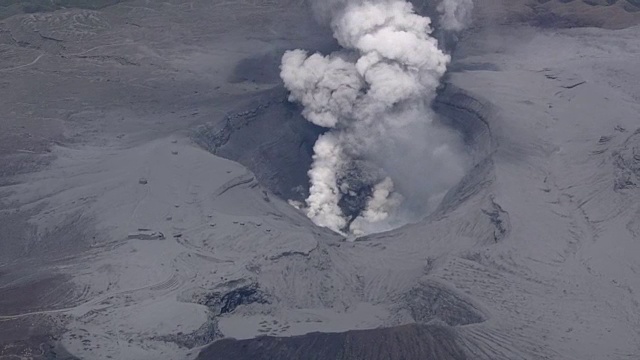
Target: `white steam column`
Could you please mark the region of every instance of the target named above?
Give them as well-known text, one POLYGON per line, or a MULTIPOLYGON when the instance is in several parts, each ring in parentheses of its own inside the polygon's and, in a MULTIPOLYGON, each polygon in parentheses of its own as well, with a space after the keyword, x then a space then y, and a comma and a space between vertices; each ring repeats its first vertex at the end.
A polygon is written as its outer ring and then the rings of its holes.
MULTIPOLYGON (((285 53, 282 60, 281 75, 291 99, 304 105, 303 115, 307 120, 330 130, 318 139, 314 147, 313 165, 309 171, 310 191, 304 210, 316 224, 338 232, 358 235, 390 229, 408 222, 426 208, 430 199, 445 191, 463 176, 465 163, 457 136, 433 123, 433 115, 429 106, 450 60, 449 56, 439 49, 437 41, 432 35, 431 19, 415 14, 412 4, 401 0, 340 1, 335 0, 315 3, 320 16, 328 19, 335 38, 344 49, 327 56, 296 50, 285 53), (355 182, 367 181, 371 189, 366 205, 357 216, 345 216, 339 204, 344 195, 353 194, 355 182), (367 165, 367 180, 351 178, 348 171, 355 163, 367 165)), ((460 31, 468 21, 472 6, 471 0, 444 0, 438 7, 441 25, 445 30, 460 31)))

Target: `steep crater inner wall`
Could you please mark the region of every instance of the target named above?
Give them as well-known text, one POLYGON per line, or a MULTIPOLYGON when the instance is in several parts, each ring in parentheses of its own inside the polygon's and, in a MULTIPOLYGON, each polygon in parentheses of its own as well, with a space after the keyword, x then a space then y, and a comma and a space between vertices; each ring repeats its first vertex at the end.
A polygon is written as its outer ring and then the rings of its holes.
POLYGON ((301 116, 301 107, 287 101, 288 94, 282 86, 263 94, 255 99, 247 110, 227 115, 221 124, 202 126, 195 131, 194 138, 197 143, 214 154, 240 163, 252 171, 260 183, 276 195, 285 200, 303 201, 308 195, 308 179, 307 172, 312 163, 313 145, 324 129, 310 123, 301 116))
MULTIPOLYGON (((199 127, 194 133, 194 138, 197 143, 214 154, 237 162, 249 168, 256 176, 260 183, 282 199, 301 201, 307 197, 309 184, 307 173, 312 163, 313 147, 316 140, 325 130, 306 121, 301 115, 301 107, 288 101, 288 95, 284 87, 277 87, 258 96, 243 110, 227 115, 221 123, 199 127)), ((490 129, 487 120, 491 112, 490 106, 468 93, 452 85, 447 84, 443 86, 433 104, 439 121, 457 131, 461 134, 473 164, 470 172, 477 175, 467 176, 444 198, 451 204, 459 202, 464 198, 464 189, 483 179, 476 174, 484 171, 488 165, 493 146, 490 129), (456 195, 463 198, 455 199, 456 195)))
POLYGON ((482 184, 490 180, 493 167, 492 155, 496 145, 491 131, 490 120, 494 112, 492 105, 487 101, 452 84, 446 82, 440 90, 436 99, 432 105, 442 122, 455 129, 461 134, 471 160, 471 166, 460 182, 449 190, 435 212, 441 214, 447 213, 461 204, 483 187, 482 184))

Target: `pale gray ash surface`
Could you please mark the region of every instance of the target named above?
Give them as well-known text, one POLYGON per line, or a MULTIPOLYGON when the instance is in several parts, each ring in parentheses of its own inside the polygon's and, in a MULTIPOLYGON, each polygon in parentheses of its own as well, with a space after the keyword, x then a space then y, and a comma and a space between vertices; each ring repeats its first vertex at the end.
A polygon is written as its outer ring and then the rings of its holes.
MULTIPOLYGON (((436 123, 459 136, 467 162, 463 176, 409 224, 385 232, 346 236, 314 224, 304 211, 315 141, 328 130, 305 120, 302 104, 291 101, 279 73, 283 52, 296 48, 328 54, 341 48, 328 28, 317 22, 308 2, 289 0, 210 1, 206 0, 0 1, 0 359, 310 359, 640 359, 640 26, 640 4, 636 1, 476 0, 470 25, 454 35, 438 28, 437 1, 413 1, 419 14, 432 16, 440 45, 453 56, 430 105, 436 123)), ((352 220, 364 211, 379 175, 367 162, 353 162, 346 173, 354 180, 340 206, 352 220)))

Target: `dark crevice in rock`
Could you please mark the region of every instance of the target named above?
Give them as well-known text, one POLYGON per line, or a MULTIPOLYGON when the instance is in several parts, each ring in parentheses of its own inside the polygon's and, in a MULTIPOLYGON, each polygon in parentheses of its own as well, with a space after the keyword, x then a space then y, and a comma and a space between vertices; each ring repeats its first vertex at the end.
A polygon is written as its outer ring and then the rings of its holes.
POLYGON ((257 283, 243 284, 243 282, 230 284, 225 290, 216 291, 206 294, 195 302, 207 306, 213 314, 217 316, 225 314, 231 313, 237 308, 244 305, 256 304, 266 304, 270 303, 266 294, 262 291, 257 283))
POLYGON ((491 222, 495 226, 494 235, 494 242, 498 242, 505 238, 509 233, 510 229, 510 225, 509 214, 505 211, 502 208, 498 203, 497 204, 492 196, 491 201, 492 208, 489 210, 482 209, 483 213, 488 216, 491 222))

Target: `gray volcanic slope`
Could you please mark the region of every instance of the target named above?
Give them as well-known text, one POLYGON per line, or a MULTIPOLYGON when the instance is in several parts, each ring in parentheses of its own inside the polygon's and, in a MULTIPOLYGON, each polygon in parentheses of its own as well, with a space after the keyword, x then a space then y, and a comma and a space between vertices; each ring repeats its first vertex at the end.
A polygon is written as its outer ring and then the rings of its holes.
MULTIPOLYGON (((637 359, 640 355, 640 130, 640 36, 638 3, 631 1, 477 1, 474 26, 458 38, 453 62, 433 104, 440 122, 459 131, 473 163, 462 180, 445 195, 440 205, 421 222, 351 241, 316 225, 285 201, 304 198, 312 145, 322 130, 301 119, 299 106, 289 103, 276 68, 283 50, 295 48, 329 51, 337 46, 326 29, 316 25, 304 1, 162 1, 133 0, 93 2, 0 1, 0 262, 0 359, 637 359), (603 28, 570 28, 576 25, 596 25, 603 28)), ((415 1, 421 11, 432 13, 434 2, 415 1)))
POLYGON ((221 340, 208 347, 199 355, 198 359, 312 359, 316 360, 327 359, 428 359, 459 360, 466 359, 465 351, 457 342, 457 335, 446 327, 436 326, 405 325, 388 329, 383 329, 352 331, 341 334, 335 333, 314 333, 302 336, 283 338, 273 338, 261 337, 243 344, 233 339, 221 340))

